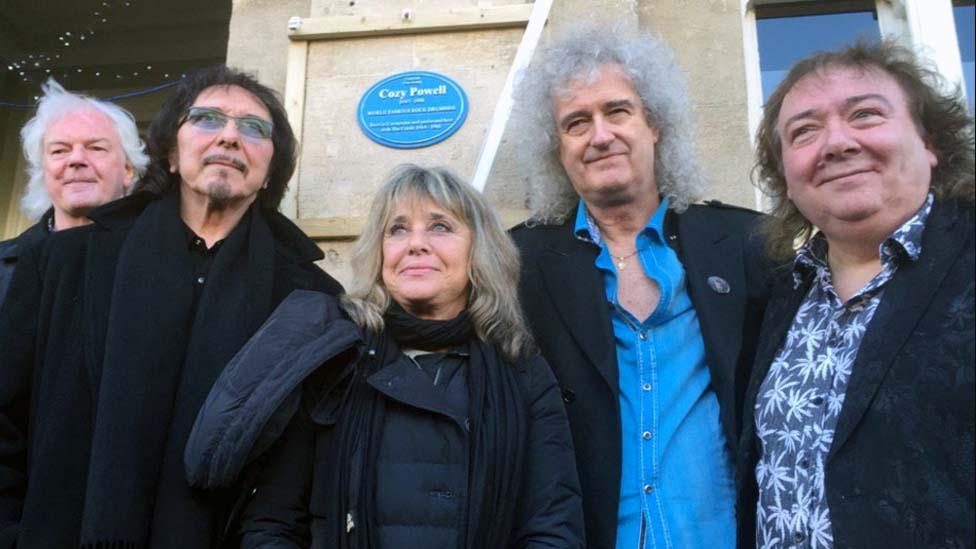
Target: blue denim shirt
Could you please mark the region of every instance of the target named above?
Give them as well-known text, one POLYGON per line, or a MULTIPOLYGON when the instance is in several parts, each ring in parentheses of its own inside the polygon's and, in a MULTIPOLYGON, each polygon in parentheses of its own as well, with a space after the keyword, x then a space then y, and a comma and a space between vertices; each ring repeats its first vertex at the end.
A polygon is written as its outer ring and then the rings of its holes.
POLYGON ((618 303, 616 270, 606 244, 601 241, 599 230, 580 201, 574 230, 577 237, 601 248, 595 264, 604 281, 615 340, 618 366, 622 443, 621 478, 616 548, 622 549, 735 547, 733 463, 719 419, 719 406, 710 378, 699 321, 688 293, 684 268, 674 250, 667 244, 663 227, 668 201, 664 200, 636 239, 637 256, 645 274, 659 284, 661 300, 647 319, 638 320, 618 303))

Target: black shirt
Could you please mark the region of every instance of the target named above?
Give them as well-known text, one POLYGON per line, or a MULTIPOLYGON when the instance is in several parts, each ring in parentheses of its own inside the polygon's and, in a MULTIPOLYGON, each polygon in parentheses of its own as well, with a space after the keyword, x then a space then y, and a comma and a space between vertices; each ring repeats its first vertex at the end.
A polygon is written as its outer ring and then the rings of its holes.
POLYGON ((191 274, 194 288, 192 310, 195 311, 201 297, 211 268, 216 256, 226 239, 218 241, 208 249, 205 240, 197 235, 184 223, 184 228, 190 253, 191 274))

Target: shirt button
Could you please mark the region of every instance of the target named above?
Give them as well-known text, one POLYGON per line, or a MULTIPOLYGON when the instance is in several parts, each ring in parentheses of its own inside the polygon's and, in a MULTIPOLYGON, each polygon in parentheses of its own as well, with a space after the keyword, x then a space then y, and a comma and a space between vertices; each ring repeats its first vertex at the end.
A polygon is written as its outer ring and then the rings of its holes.
POLYGON ((652 437, 652 433, 648 431, 646 431, 642 434, 642 438, 645 440, 650 440, 652 437))
POLYGON ((809 468, 810 464, 809 460, 804 458, 800 460, 799 464, 801 468, 805 469, 809 468))
POLYGON ((205 281, 205 277, 201 276, 196 279, 196 281, 197 283, 202 285, 205 281))
POLYGON ((805 537, 803 533, 801 532, 795 532, 793 535, 795 542, 799 543, 803 542, 803 541, 805 537))
POLYGON ((823 404, 824 400, 822 397, 818 396, 811 399, 811 401, 814 405, 819 406, 823 404))
POLYGON ((646 391, 651 391, 652 386, 651 385, 650 383, 644 383, 642 386, 643 391, 648 392, 646 391))
POLYGON ((644 331, 640 332, 639 332, 638 336, 640 340, 645 340, 647 339, 647 335, 646 332, 642 332, 644 331))
POLYGON ((643 487, 643 491, 645 494, 649 494, 653 491, 653 487, 649 484, 645 484, 643 487))

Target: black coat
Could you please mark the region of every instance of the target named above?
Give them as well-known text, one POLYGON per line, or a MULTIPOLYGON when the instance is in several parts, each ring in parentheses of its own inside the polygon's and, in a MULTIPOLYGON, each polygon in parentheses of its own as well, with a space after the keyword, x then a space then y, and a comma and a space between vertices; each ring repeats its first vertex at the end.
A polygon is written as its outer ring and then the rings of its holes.
MULTIPOLYGON (((166 301, 170 288, 153 281, 151 275, 133 285, 130 273, 116 271, 120 254, 130 232, 157 197, 146 193, 139 193, 93 211, 93 225, 52 234, 39 253, 22 256, 9 291, 13 296, 0 311, 0 483, 0 546, 24 548, 78 547, 90 470, 100 464, 91 458, 93 435, 101 421, 117 413, 110 402, 94 406, 105 391, 103 361, 107 347, 129 357, 158 352, 173 353, 164 342, 174 333, 186 329, 186 322, 149 326, 150 334, 159 333, 160 349, 130 348, 129 335, 145 339, 146 333, 132 334, 133 329, 148 329, 113 322, 114 315, 141 308, 151 314, 166 301), (126 275, 140 296, 122 303, 113 303, 113 295, 126 275)), ((251 303, 276 304, 297 287, 337 293, 342 287, 312 263, 322 254, 302 232, 280 214, 253 210, 251 214, 263 216, 265 230, 259 259, 268 265, 258 278, 246 281, 245 303, 219 304, 239 317, 226 320, 235 325, 258 327, 269 312, 251 303)), ((187 484, 161 483, 154 488, 161 495, 149 494, 139 500, 155 501, 154 513, 196 513, 204 532, 188 527, 151 532, 156 546, 207 547, 222 527, 218 510, 228 503, 191 491, 187 484)), ((132 390, 151 394, 157 371, 133 372, 129 376, 146 380, 143 386, 132 390)), ((173 417, 158 417, 159 423, 171 426, 169 437, 177 448, 187 432, 174 432, 173 417)), ((201 365, 215 377, 227 361, 201 365)), ((210 385, 185 389, 205 396, 210 385)), ((198 317, 213 301, 202 300, 197 308, 198 317)), ((154 265, 139 265, 139 269, 152 274, 154 265)), ((174 409, 173 414, 185 415, 196 411, 174 409)), ((170 259, 163 256, 157 258, 161 267, 170 259)), ((233 499, 233 492, 220 494, 220 498, 233 499)), ((129 366, 137 369, 142 363, 133 361, 129 366)), ((213 286, 214 297, 222 286, 213 286)))
MULTIPOLYGON (((243 519, 243 547, 308 547, 310 538, 315 547, 327 547, 346 532, 346 517, 330 516, 334 498, 342 497, 337 476, 352 465, 340 463, 334 437, 346 386, 338 382, 350 379, 351 369, 333 356, 340 351, 332 341, 346 338, 343 323, 330 320, 334 306, 321 296, 294 294, 281 306, 246 347, 216 387, 223 395, 212 394, 194 429, 194 443, 187 448, 187 466, 203 485, 225 475, 227 461, 212 456, 253 455, 251 444, 242 447, 238 441, 268 439, 253 432, 241 434, 235 427, 242 419, 260 430, 265 423, 260 403, 238 406, 242 386, 248 394, 286 395, 316 361, 327 360, 306 382, 304 403, 261 465, 262 471, 243 519), (275 345, 273 362, 294 366, 287 371, 269 363, 265 349, 275 345), (262 382, 254 382, 255 371, 261 371, 262 382), (321 388, 335 391, 323 398, 321 388), (255 412, 262 417, 257 422, 250 419, 255 412), (216 476, 204 471, 220 471, 216 476)), ((365 382, 386 399, 385 426, 376 472, 376 485, 384 500, 376 503, 378 536, 382 547, 429 548, 455 547, 464 536, 464 495, 468 479, 466 419, 431 392, 430 379, 417 379, 418 367, 394 348, 384 356, 391 357, 365 382)), ((554 547, 569 549, 583 546, 582 511, 572 446, 565 413, 553 375, 540 356, 507 366, 516 368, 528 414, 529 429, 521 494, 510 494, 517 505, 513 538, 517 548, 554 547)), ((282 414, 268 414, 270 426, 278 425, 282 414)))
POLYGON ((25 253, 27 248, 41 245, 49 233, 47 226, 50 217, 54 213, 50 210, 39 222, 32 226, 15 238, 0 242, 0 307, 2 305, 19 257, 25 253))
MULTIPOLYGON (((830 512, 835 547, 974 547, 974 501, 974 426, 976 391, 974 384, 974 206, 936 202, 929 216, 918 261, 902 265, 885 287, 883 297, 866 331, 857 354, 831 447, 824 466, 826 499, 830 512)), ((763 323, 756 363, 746 397, 737 472, 739 476, 738 527, 741 547, 755 546, 755 526, 758 492, 754 473, 761 449, 755 432, 754 411, 757 393, 812 282, 812 275, 797 286, 787 269, 776 280, 763 323)))
MULTIPOLYGON (((594 245, 579 241, 572 233, 576 217, 572 216, 560 226, 518 226, 511 232, 522 255, 520 295, 524 311, 544 357, 551 364, 567 406, 582 487, 587 545, 599 549, 615 547, 621 469, 621 425, 616 351, 603 281, 594 264, 599 251, 594 245)), ((751 365, 753 346, 765 303, 766 267, 757 239, 752 238, 752 227, 758 214, 734 206, 714 205, 693 205, 681 215, 668 211, 664 231, 686 270, 688 290, 700 323, 712 384, 720 405, 721 422, 733 456, 738 435, 740 403, 751 365), (716 275, 728 282, 729 293, 720 293, 710 287, 707 279, 716 275)))

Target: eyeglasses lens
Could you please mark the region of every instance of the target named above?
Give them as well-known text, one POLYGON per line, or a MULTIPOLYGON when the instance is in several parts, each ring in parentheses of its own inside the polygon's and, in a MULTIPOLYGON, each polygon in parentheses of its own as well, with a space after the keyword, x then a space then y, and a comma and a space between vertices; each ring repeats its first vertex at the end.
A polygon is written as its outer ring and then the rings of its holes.
POLYGON ((200 130, 211 132, 218 131, 225 127, 229 119, 233 119, 240 134, 249 140, 258 141, 269 139, 272 134, 272 123, 259 118, 251 116, 234 117, 215 109, 196 107, 191 107, 187 112, 185 120, 200 130))

